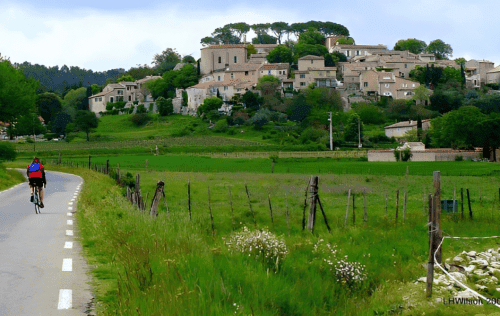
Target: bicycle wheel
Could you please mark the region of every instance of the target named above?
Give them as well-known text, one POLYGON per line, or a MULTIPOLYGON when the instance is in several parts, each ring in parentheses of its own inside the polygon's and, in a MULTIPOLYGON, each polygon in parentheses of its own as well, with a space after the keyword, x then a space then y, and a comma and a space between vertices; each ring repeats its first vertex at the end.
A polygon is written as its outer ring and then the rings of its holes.
POLYGON ((40 213, 39 201, 39 196, 38 187, 35 186, 34 191, 34 201, 36 215, 40 213))

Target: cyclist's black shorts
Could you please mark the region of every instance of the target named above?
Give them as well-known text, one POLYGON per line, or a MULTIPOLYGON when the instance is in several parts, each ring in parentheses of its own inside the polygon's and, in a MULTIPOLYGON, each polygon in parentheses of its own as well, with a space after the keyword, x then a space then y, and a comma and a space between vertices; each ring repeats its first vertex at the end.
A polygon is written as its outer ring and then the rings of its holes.
POLYGON ((29 178, 29 182, 30 186, 34 186, 43 187, 43 183, 42 178, 29 178))

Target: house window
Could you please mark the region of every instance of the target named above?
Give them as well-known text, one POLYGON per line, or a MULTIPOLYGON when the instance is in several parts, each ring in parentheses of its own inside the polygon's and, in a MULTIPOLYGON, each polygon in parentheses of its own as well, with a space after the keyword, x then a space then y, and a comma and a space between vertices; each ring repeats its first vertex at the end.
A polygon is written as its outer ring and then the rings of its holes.
POLYGON ((311 64, 313 64, 313 60, 311 58, 311 64))
POLYGON ((389 88, 390 85, 389 84, 385 84, 385 87, 388 88, 389 88))
POLYGON ((221 81, 221 76, 218 76, 218 81, 221 81))
POLYGON ((356 52, 356 56, 359 56, 360 55, 360 51, 358 49, 356 52))
POLYGON ((231 73, 231 79, 234 79, 234 73, 231 73))
POLYGON ((223 90, 226 91, 228 90, 228 87, 226 86, 225 85, 223 90))
POLYGON ((112 96, 111 98, 110 96, 110 103, 115 103, 112 101, 114 101, 112 96))
POLYGON ((368 82, 364 82, 364 87, 368 87, 368 82))
POLYGON ((306 86, 306 82, 300 82, 300 86, 306 86))
POLYGON ((222 61, 221 57, 218 57, 218 63, 220 64, 222 61))
POLYGON ((406 89, 407 85, 408 84, 403 84, 403 88, 404 86, 406 89))
POLYGON ((277 72, 281 75, 281 71, 277 72))
POLYGON ((131 96, 129 94, 129 100, 127 101, 131 101, 131 96))
POLYGON ((346 56, 349 57, 350 57, 350 52, 348 49, 346 52, 346 56))
POLYGON ((305 74, 300 74, 300 78, 305 78, 305 74))
POLYGON ((96 103, 97 102, 99 98, 95 98, 96 103))
POLYGON ((234 63, 237 63, 237 56, 234 56, 234 63))
POLYGON ((412 87, 415 87, 415 84, 412 84, 412 87))
POLYGON ((245 71, 245 76, 248 76, 249 74, 249 72, 247 71, 245 71))
POLYGON ((99 101, 102 101, 102 97, 101 98, 100 96, 99 101))
POLYGON ((404 64, 404 68, 408 68, 408 65, 406 64, 404 64))

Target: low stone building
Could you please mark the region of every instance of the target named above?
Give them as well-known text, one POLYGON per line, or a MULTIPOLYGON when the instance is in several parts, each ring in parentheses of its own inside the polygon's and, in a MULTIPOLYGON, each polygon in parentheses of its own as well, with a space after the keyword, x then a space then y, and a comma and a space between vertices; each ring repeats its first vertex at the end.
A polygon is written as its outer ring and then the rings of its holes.
POLYGON ((494 68, 487 72, 487 76, 486 81, 487 84, 492 83, 500 83, 500 66, 498 66, 494 68))
MULTIPOLYGON (((403 137, 408 131, 417 129, 417 121, 411 120, 407 121, 404 121, 400 122, 384 127, 385 131, 385 135, 388 137, 403 137)), ((422 130, 428 130, 430 126, 430 119, 426 119, 428 120, 422 120, 422 130)))
POLYGON ((314 83, 319 87, 335 87, 338 85, 338 81, 336 79, 336 67, 325 67, 324 58, 319 56, 308 55, 298 59, 298 69, 295 73, 295 77, 294 88, 297 90, 306 88, 309 84, 314 83))
POLYGON ((382 52, 387 51, 387 46, 382 44, 376 45, 358 45, 338 44, 338 41, 335 45, 331 46, 328 53, 339 52, 347 56, 348 60, 354 57, 359 56, 363 56, 372 55, 378 52, 382 52))

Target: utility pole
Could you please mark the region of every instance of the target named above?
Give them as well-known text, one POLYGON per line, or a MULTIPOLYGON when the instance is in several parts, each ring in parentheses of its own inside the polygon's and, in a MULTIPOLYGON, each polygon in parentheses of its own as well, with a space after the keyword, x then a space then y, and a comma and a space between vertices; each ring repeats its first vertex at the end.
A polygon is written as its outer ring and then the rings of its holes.
POLYGON ((332 133, 332 112, 329 112, 329 119, 328 119, 330 123, 329 124, 330 140, 330 150, 333 150, 333 146, 332 133))

